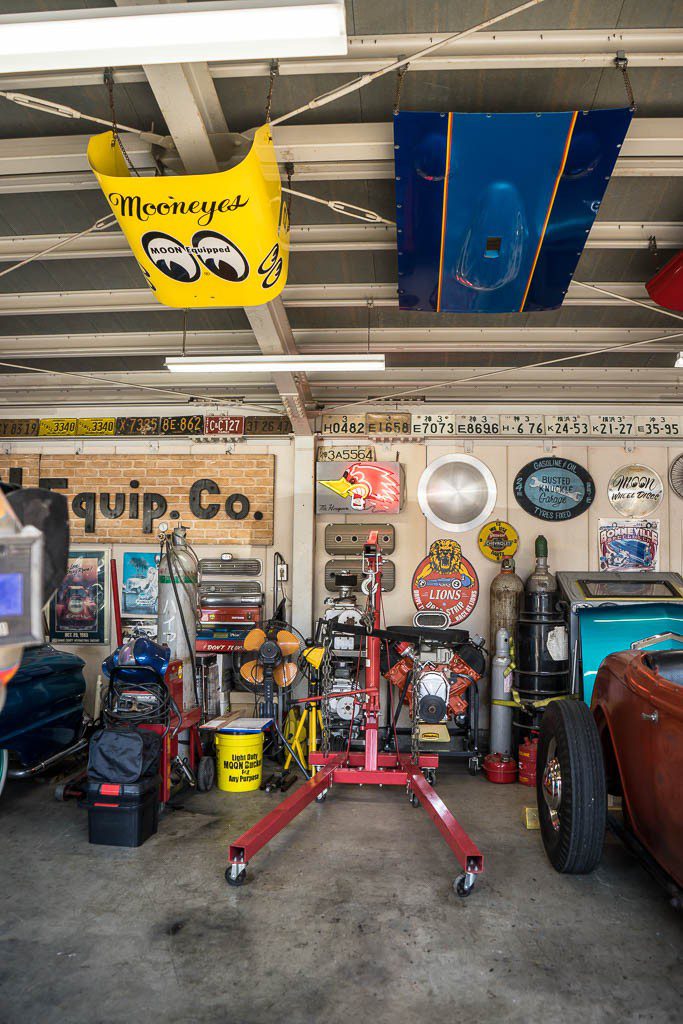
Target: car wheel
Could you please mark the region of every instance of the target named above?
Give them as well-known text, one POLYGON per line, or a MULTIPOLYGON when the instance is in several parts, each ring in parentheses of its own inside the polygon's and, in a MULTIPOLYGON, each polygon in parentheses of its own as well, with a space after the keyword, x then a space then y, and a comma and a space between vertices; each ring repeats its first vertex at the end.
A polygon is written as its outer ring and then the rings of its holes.
POLYGON ((595 868, 601 857, 606 825, 607 799, 605 774, 599 734, 590 710, 583 702, 568 699, 552 702, 544 713, 539 734, 537 781, 537 801, 542 838, 548 858, 558 872, 575 874, 588 873, 595 868))
POLYGON ((0 749, 0 795, 2 794, 7 777, 9 761, 9 752, 5 749, 0 749))

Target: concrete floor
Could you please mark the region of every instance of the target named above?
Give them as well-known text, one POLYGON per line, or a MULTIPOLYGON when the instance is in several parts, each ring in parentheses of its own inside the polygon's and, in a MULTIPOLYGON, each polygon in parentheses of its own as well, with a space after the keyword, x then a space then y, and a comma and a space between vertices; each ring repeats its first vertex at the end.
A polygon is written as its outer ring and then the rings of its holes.
POLYGON ((683 991, 681 915, 675 913, 650 878, 617 841, 609 838, 600 868, 590 877, 560 877, 547 863, 538 833, 522 828, 522 809, 532 792, 520 786, 496 787, 457 768, 440 772, 439 792, 486 854, 486 873, 467 900, 456 898, 450 885, 458 870, 450 852, 423 811, 411 808, 403 792, 336 787, 324 804, 311 807, 252 862, 249 885, 231 890, 223 880, 228 843, 280 798, 259 793, 235 797, 217 792, 191 796, 163 818, 158 835, 136 851, 88 845, 85 811, 52 800, 52 782, 9 783, 0 803, 0 1021, 4 1024, 155 1024, 261 1024, 466 1022, 669 1022, 680 1019, 683 991))

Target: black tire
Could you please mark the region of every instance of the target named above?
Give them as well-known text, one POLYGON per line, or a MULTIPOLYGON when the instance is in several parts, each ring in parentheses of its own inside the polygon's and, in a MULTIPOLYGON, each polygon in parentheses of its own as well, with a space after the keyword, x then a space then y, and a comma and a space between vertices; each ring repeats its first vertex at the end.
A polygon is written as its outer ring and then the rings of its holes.
POLYGON ((542 838, 548 858, 558 872, 573 874, 588 873, 596 867, 601 857, 606 826, 607 806, 606 780, 599 733, 589 708, 582 702, 568 699, 552 702, 544 713, 540 729, 537 759, 537 802, 542 838), (552 778, 559 771, 559 785, 553 787, 552 778))
POLYGON ((216 771, 214 758, 210 756, 202 756, 199 761, 197 772, 197 787, 200 792, 207 792, 213 788, 215 781, 216 771))

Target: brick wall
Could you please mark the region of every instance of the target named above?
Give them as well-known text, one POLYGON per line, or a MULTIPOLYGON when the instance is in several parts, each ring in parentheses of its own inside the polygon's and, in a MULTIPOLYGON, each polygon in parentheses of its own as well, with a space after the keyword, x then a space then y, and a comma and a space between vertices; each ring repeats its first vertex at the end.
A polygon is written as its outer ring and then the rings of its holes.
POLYGON ((36 485, 39 478, 66 478, 69 486, 60 492, 66 495, 70 506, 75 496, 79 494, 83 513, 91 512, 94 503, 95 532, 86 532, 85 518, 70 514, 72 542, 123 543, 155 542, 158 524, 180 522, 189 526, 192 544, 271 545, 273 540, 274 456, 266 454, 224 455, 171 455, 167 454, 95 455, 18 455, 0 456, 0 479, 8 479, 10 467, 24 468, 24 485, 36 485), (192 485, 203 478, 213 481, 219 488, 218 494, 204 492, 200 500, 203 506, 218 504, 219 510, 213 518, 203 519, 191 514, 189 498, 192 485), (144 497, 153 493, 160 495, 168 502, 166 511, 154 519, 151 533, 143 533, 144 497), (225 499, 236 492, 246 495, 251 506, 245 519, 230 518, 225 510, 225 499), (112 510, 116 508, 116 494, 123 496, 123 512, 118 518, 108 518, 101 511, 102 494, 109 494, 108 505, 112 510), (130 518, 132 494, 138 494, 139 518, 130 518), (131 481, 137 481, 138 487, 131 487, 131 481), (95 499, 83 497, 95 493, 95 499))

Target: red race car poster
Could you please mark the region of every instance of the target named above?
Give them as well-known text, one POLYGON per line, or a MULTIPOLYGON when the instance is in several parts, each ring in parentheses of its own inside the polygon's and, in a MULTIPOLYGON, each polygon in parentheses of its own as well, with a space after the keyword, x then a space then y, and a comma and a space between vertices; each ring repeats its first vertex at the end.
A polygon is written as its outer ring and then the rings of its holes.
POLYGON ((50 603, 50 640, 68 644, 104 644, 108 643, 107 628, 106 585, 106 551, 100 550, 70 551, 67 574, 50 603))
POLYGON ((462 554, 461 546, 457 541, 449 539, 438 539, 431 544, 428 555, 419 564, 414 573, 412 583, 412 595, 415 606, 419 611, 432 610, 444 611, 448 616, 452 626, 465 620, 475 608, 479 594, 479 581, 474 567, 462 554))

